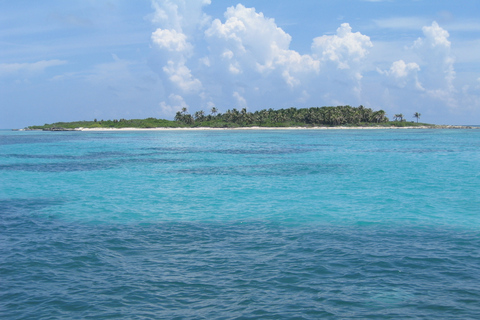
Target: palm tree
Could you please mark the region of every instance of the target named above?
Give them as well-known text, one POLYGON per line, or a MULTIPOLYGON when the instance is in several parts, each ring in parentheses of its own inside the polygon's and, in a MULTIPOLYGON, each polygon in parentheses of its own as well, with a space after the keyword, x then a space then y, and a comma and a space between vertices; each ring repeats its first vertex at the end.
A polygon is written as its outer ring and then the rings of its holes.
POLYGON ((373 113, 373 120, 378 123, 388 121, 387 117, 386 119, 386 114, 384 110, 380 110, 373 113))
POLYGON ((177 121, 181 121, 183 120, 183 116, 181 112, 179 111, 178 111, 175 116, 174 120, 177 121))
POLYGON ((195 115, 194 116, 196 121, 203 121, 204 117, 204 111, 202 110, 195 112, 195 115))
POLYGON ((216 107, 212 107, 211 109, 211 113, 214 117, 216 115, 218 111, 216 107))
POLYGON ((417 112, 414 114, 414 116, 417 120, 417 124, 420 117, 421 117, 421 113, 417 112))
POLYGON ((192 125, 195 122, 193 117, 189 114, 185 115, 183 118, 183 122, 186 124, 192 125))

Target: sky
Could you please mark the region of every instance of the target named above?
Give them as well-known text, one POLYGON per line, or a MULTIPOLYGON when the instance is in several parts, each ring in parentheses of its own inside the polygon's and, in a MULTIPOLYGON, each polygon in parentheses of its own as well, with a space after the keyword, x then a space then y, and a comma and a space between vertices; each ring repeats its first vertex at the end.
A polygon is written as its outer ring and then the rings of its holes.
POLYGON ((208 114, 213 106, 223 113, 234 108, 252 111, 263 109, 298 108, 345 105, 357 106, 361 105, 377 110, 383 109, 391 119, 401 112, 407 121, 414 121, 413 113, 421 113, 420 121, 429 123, 474 125, 480 122, 480 1, 464 0, 275 0, 221 0, 41 0, 0 0, 0 128, 9 129, 62 121, 125 119, 154 117, 172 120, 176 112, 185 107, 192 113, 202 109, 208 114))

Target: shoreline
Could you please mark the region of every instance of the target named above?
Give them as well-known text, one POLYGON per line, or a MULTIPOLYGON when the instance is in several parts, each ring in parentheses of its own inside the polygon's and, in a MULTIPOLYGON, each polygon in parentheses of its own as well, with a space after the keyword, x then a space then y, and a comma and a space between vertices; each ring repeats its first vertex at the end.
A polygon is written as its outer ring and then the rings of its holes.
POLYGON ((47 129, 11 129, 14 131, 87 131, 96 132, 107 131, 111 132, 120 131, 203 131, 210 130, 219 131, 242 130, 400 130, 404 129, 408 130, 415 129, 480 129, 480 127, 448 125, 436 125, 434 126, 402 127, 396 127, 392 126, 388 127, 346 127, 342 126, 334 127, 248 127, 226 128, 200 127, 191 128, 179 127, 178 128, 172 127, 144 128, 133 128, 135 127, 127 128, 81 128, 83 127, 72 129, 60 128, 51 130, 47 129))
POLYGON ((200 131, 211 130, 218 131, 241 130, 380 130, 385 129, 389 130, 402 129, 476 129, 475 127, 467 126, 441 125, 437 126, 419 126, 397 127, 392 126, 388 127, 347 127, 343 126, 329 127, 255 127, 247 127, 225 128, 201 127, 187 128, 183 127, 173 128, 164 127, 152 128, 76 128, 72 131, 200 131))
POLYGON ((406 130, 417 129, 480 129, 480 127, 471 126, 449 125, 434 125, 432 126, 411 126, 399 127, 391 126, 387 127, 375 126, 356 126, 348 127, 344 126, 324 127, 257 127, 259 126, 247 127, 219 128, 211 127, 167 127, 145 128, 125 127, 127 128, 85 128, 81 127, 72 129, 72 128, 39 129, 12 129, 12 131, 81 131, 100 132, 105 131, 109 132, 124 131, 205 131, 209 130, 218 131, 245 130, 397 130, 408 129, 406 130))

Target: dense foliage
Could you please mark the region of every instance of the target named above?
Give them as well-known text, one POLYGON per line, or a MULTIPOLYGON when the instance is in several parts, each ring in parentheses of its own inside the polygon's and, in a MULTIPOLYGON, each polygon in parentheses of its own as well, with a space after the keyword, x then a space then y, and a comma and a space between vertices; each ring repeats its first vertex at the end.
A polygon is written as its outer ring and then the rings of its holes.
POLYGON ((179 127, 178 122, 161 119, 148 118, 146 119, 134 119, 128 120, 124 119, 116 120, 103 120, 68 122, 59 122, 51 124, 46 124, 42 126, 31 126, 27 129, 51 129, 60 128, 64 129, 87 128, 144 128, 169 127, 179 127))
MULTIPOLYGON (((210 110, 210 114, 206 115, 204 111, 198 111, 191 115, 185 107, 176 114, 174 121, 153 118, 128 120, 124 119, 116 120, 111 120, 67 122, 60 122, 38 126, 31 126, 27 129, 59 130, 81 128, 153 128, 162 127, 166 128, 179 127, 210 127, 221 128, 258 126, 263 127, 284 127, 299 126, 303 127, 324 126, 402 126, 425 125, 405 121, 402 114, 394 115, 395 121, 390 123, 384 110, 375 111, 362 106, 352 107, 347 105, 334 107, 291 108, 278 110, 270 109, 265 109, 249 113, 246 108, 239 110, 235 108, 224 113, 219 113, 215 107, 210 110)), ((417 122, 420 114, 415 115, 417 122)))
POLYGON ((324 125, 328 126, 349 125, 375 124, 388 122, 385 111, 381 110, 377 111, 362 106, 356 107, 346 106, 301 108, 303 109, 292 108, 276 110, 272 109, 249 112, 244 108, 240 111, 236 109, 228 110, 224 114, 217 113, 215 108, 212 108, 211 114, 207 115, 202 111, 197 111, 194 115, 188 114, 186 108, 176 114, 175 120, 190 126, 229 127, 256 126, 276 127, 277 126, 317 126, 324 125))

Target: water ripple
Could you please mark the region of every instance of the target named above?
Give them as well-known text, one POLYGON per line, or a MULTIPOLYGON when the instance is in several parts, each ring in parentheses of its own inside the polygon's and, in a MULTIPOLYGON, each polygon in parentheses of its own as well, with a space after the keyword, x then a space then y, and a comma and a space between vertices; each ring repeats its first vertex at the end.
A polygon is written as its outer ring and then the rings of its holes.
POLYGON ((297 317, 307 319, 323 318, 330 319, 350 317, 395 319, 424 316, 435 310, 445 319, 480 314, 480 266, 470 257, 463 256, 451 257, 460 249, 453 244, 459 239, 472 240, 468 247, 478 253, 480 243, 476 234, 460 235, 453 230, 392 230, 387 234, 375 228, 318 227, 314 228, 292 228, 274 224, 255 223, 241 224, 221 224, 172 223, 143 226, 93 226, 50 224, 43 222, 34 235, 16 238, 16 246, 26 248, 25 256, 8 249, 15 231, 10 230, 2 234, 2 255, 0 267, 3 291, 0 296, 1 315, 8 318, 17 315, 58 318, 76 316, 83 318, 95 317, 152 318, 218 319, 239 317, 268 319, 297 317), (412 241, 419 241, 416 249, 411 246, 412 241), (451 244, 447 252, 442 244, 451 244), (368 249, 375 246, 375 255, 368 249), (15 289, 29 287, 28 291, 15 289))

